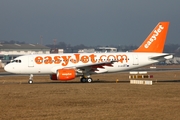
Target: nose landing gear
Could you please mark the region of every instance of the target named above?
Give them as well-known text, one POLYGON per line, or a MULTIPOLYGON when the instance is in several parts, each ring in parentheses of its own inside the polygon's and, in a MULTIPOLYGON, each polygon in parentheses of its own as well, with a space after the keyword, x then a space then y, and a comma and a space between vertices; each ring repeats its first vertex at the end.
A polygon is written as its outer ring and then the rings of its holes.
POLYGON ((33 74, 30 74, 29 80, 28 83, 31 84, 33 83, 33 74))

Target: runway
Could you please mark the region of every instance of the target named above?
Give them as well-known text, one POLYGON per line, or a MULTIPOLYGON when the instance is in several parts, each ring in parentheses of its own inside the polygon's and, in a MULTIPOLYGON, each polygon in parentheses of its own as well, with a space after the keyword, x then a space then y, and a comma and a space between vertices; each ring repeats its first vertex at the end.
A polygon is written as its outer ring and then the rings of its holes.
MULTIPOLYGON (((129 71, 125 71, 127 72, 123 72, 104 74, 100 74, 92 75, 91 77, 93 78, 93 82, 91 83, 90 84, 102 84, 106 83, 113 84, 113 83, 120 84, 128 84, 130 83, 129 74, 130 76, 129 71)), ((153 83, 157 82, 176 83, 180 82, 180 70, 178 69, 165 69, 163 70, 151 70, 147 71, 147 75, 153 75, 153 78, 149 79, 146 79, 147 80, 149 80, 153 81, 153 83)), ((0 85, 1 83, 6 84, 28 84, 29 77, 28 73, 27 75, 13 74, 5 72, 0 72, 0 85)), ((50 76, 48 75, 34 75, 33 79, 34 83, 33 84, 71 84, 88 84, 90 83, 81 83, 78 77, 73 80, 69 81, 58 81, 60 80, 54 81, 50 80, 50 76)))

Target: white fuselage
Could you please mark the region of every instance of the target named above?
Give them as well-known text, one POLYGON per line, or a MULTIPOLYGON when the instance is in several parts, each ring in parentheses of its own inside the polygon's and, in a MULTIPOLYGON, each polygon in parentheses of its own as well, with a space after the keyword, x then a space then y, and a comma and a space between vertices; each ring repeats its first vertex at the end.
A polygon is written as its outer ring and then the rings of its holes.
POLYGON ((80 67, 84 67, 85 69, 91 67, 95 64, 103 62, 112 61, 118 61, 113 63, 111 66, 105 65, 104 64, 103 68, 96 68, 99 70, 91 71, 92 75, 94 73, 101 73, 116 72, 129 70, 137 68, 161 61, 167 59, 163 57, 160 58, 162 59, 150 59, 160 56, 167 55, 169 54, 163 53, 153 53, 123 52, 118 52, 116 53, 86 53, 56 54, 47 54, 27 55, 18 57, 15 59, 10 63, 5 66, 5 70, 12 73, 21 74, 51 74, 56 73, 57 69, 68 68, 74 68, 76 69, 80 67))

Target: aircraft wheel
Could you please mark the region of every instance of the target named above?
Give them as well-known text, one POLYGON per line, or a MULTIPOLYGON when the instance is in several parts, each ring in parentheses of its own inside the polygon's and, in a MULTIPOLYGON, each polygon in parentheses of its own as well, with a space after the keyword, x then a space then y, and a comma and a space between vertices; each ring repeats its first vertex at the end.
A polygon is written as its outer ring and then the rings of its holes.
POLYGON ((86 82, 86 78, 82 78, 79 80, 83 83, 85 83, 86 82))
POLYGON ((92 78, 87 78, 87 82, 90 83, 92 82, 92 78))
POLYGON ((30 74, 28 83, 31 84, 33 83, 33 74, 30 74))
POLYGON ((31 84, 33 83, 33 80, 29 80, 28 83, 31 84))

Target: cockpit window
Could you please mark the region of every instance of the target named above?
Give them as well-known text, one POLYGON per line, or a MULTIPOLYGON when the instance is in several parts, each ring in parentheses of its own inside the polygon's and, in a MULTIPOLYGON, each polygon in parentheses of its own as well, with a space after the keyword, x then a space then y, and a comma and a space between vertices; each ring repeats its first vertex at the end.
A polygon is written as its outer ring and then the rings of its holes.
POLYGON ((21 63, 21 60, 12 60, 11 63, 21 63))

